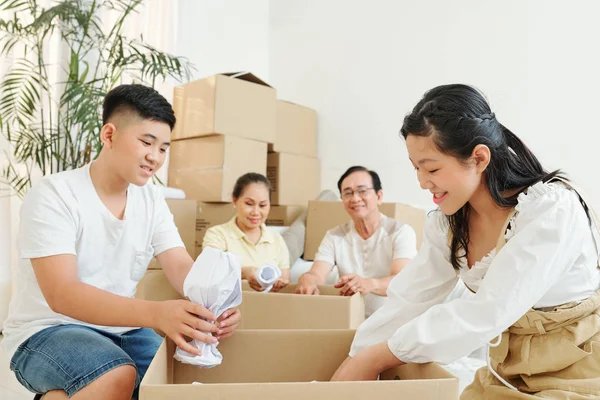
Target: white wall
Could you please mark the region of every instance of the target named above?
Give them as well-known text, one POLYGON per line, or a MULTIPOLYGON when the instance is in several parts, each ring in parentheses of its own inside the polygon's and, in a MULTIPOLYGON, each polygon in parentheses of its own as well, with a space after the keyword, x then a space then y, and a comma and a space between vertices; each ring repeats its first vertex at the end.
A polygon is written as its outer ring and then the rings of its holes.
POLYGON ((361 164, 380 172, 386 199, 428 206, 432 205, 430 197, 419 188, 398 132, 404 116, 416 103, 425 91, 439 84, 459 82, 475 85, 486 93, 498 118, 526 142, 548 168, 562 168, 587 187, 593 196, 600 202, 600 186, 595 185, 598 127, 594 120, 600 106, 597 95, 600 91, 600 60, 598 50, 600 2, 592 0, 574 2, 541 0, 529 1, 514 0, 494 1, 469 0, 387 1, 354 2, 338 0, 285 0, 271 2, 270 27, 269 78, 281 98, 301 103, 318 110, 319 116, 319 155, 322 161, 322 181, 324 187, 333 188, 339 176, 350 165, 361 164))
POLYGON ((175 55, 184 56, 191 60, 197 67, 195 79, 222 72, 251 71, 266 80, 269 73, 268 42, 269 32, 269 0, 223 0, 219 1, 209 0, 179 0, 179 19, 175 55))
MULTIPOLYGON (((269 70, 269 0, 219 0, 178 0, 178 18, 175 35, 176 39, 173 51, 175 55, 188 58, 196 68, 192 80, 198 79, 218 73, 228 72, 249 71, 268 82, 269 70)), ((159 178, 167 185, 168 179, 168 159, 158 173, 159 178)), ((167 99, 172 100, 171 93, 163 93, 167 99)))

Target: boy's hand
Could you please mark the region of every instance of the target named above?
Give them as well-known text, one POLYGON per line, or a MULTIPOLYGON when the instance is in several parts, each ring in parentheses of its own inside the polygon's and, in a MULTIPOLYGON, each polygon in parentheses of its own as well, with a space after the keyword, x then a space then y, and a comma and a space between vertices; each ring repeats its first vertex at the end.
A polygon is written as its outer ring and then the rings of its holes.
POLYGON ((216 343, 218 339, 202 332, 207 332, 216 333, 218 329, 213 322, 216 318, 213 313, 209 311, 204 307, 187 300, 168 300, 170 301, 157 302, 154 318, 154 327, 158 328, 174 341, 177 346, 183 350, 191 354, 200 355, 200 350, 188 344, 184 335, 190 338, 206 343, 216 343))
POLYGON ((238 308, 231 308, 233 309, 226 310, 217 320, 216 326, 219 327, 215 337, 219 340, 232 336, 234 332, 238 328, 242 318, 241 313, 238 308))

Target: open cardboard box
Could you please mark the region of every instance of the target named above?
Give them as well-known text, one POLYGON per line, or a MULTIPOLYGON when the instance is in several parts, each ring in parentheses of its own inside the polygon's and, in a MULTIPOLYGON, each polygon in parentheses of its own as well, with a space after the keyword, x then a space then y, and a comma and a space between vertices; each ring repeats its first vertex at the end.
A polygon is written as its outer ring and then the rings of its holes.
POLYGON ((172 358, 176 347, 170 339, 164 340, 140 385, 140 400, 186 399, 253 400, 347 399, 370 398, 379 400, 404 399, 457 400, 459 395, 459 384, 457 379, 435 363, 419 364, 410 364, 388 370, 382 374, 379 381, 359 382, 328 382, 347 355, 354 336, 355 330, 248 330, 239 332, 224 341, 218 347, 223 356, 223 364, 210 369, 204 369, 180 363, 172 358), (196 386, 192 382, 202 382, 196 386))
MULTIPOLYGON (((239 308, 242 314, 242 322, 239 329, 351 329, 356 328, 364 321, 365 313, 364 302, 360 293, 350 297, 339 296, 339 291, 331 286, 319 286, 320 295, 316 296, 302 295, 295 294, 296 285, 289 285, 278 293, 265 293, 253 291, 248 285, 246 281, 243 281, 243 301, 239 308)), ((170 284, 162 270, 148 271, 138 286, 136 298, 155 301, 162 301, 182 298, 170 284)))

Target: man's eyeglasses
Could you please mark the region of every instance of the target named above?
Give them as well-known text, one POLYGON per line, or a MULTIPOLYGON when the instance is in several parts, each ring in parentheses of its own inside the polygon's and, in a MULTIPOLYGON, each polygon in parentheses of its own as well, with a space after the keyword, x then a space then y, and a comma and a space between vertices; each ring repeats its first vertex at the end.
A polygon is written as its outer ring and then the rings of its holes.
POLYGON ((369 188, 360 188, 356 190, 347 190, 342 193, 342 198, 345 200, 349 200, 353 198, 355 193, 359 195, 360 198, 365 198, 367 195, 369 190, 373 190, 372 186, 369 188))

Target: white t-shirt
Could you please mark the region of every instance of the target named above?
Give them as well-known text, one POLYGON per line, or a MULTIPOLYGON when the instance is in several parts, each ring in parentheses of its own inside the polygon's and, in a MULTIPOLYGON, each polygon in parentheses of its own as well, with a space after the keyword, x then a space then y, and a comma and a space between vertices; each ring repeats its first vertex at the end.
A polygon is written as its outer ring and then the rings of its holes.
MULTIPOLYGON (((367 239, 363 239, 358 233, 352 220, 333 229, 329 230, 322 241, 315 257, 315 261, 322 261, 338 268, 339 275, 354 274, 369 278, 378 278, 389 276, 391 272, 391 265, 393 260, 402 258, 411 259, 416 255, 416 234, 411 226, 381 214, 381 222, 379 228, 367 239)), ((365 297, 365 306, 366 316, 370 315, 384 303, 386 297, 368 293, 365 297)))
POLYGON ((388 286, 388 302, 359 327, 350 352, 351 356, 372 345, 386 341, 393 354, 402 361, 413 363, 437 362, 446 364, 466 355, 493 340, 532 308, 546 308, 584 299, 594 294, 600 288, 600 270, 598 266, 598 249, 595 242, 598 232, 595 226, 592 230, 577 193, 558 183, 540 183, 532 186, 518 196, 517 214, 513 218, 505 235, 506 245, 496 254, 495 250, 469 269, 464 265, 456 272, 451 265, 448 241, 448 222, 441 212, 434 212, 425 227, 423 244, 418 254, 388 286), (460 278, 478 293, 465 296, 443 303, 460 278))
POLYGON ((79 324, 93 327, 114 333, 126 332, 136 327, 106 327, 89 324, 52 311, 45 300, 35 277, 30 259, 63 254, 76 255, 79 280, 111 293, 126 297, 133 297, 138 283, 143 276, 152 257, 174 247, 184 247, 164 197, 154 185, 129 186, 124 220, 119 220, 108 210, 97 194, 90 177, 90 167, 87 165, 81 168, 45 177, 29 191, 21 207, 18 242, 19 264, 15 278, 15 295, 10 304, 9 315, 4 325, 2 343, 11 359, 19 345, 34 334, 48 327, 66 324, 79 324))

